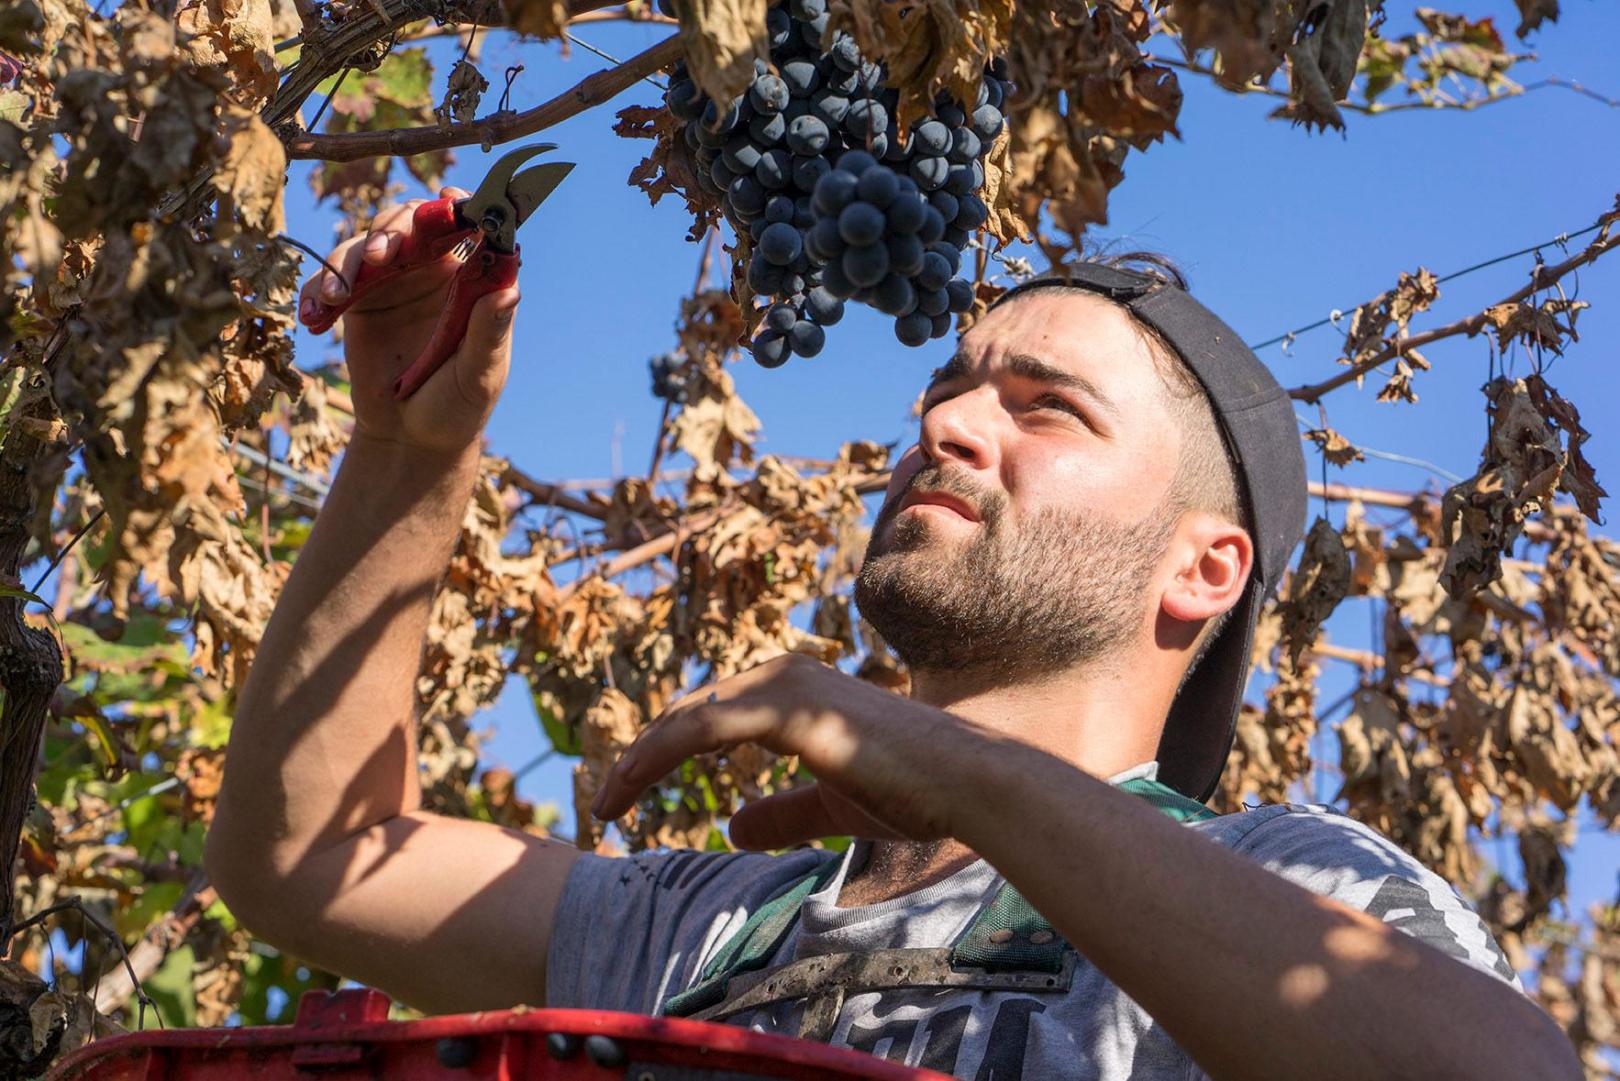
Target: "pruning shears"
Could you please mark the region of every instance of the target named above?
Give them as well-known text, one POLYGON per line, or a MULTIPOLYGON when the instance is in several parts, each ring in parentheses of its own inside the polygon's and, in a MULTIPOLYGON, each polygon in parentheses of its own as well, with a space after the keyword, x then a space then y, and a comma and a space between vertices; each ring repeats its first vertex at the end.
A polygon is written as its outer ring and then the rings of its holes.
POLYGON ((393 261, 384 266, 362 263, 345 299, 334 305, 317 300, 304 322, 311 331, 322 334, 358 299, 395 277, 454 255, 462 264, 455 274, 440 320, 426 348, 393 385, 396 401, 408 398, 457 350, 465 335, 474 303, 481 297, 513 285, 521 261, 515 231, 574 168, 574 163, 547 163, 518 171, 520 165, 537 154, 556 149, 555 143, 536 143, 519 148, 500 157, 472 195, 460 200, 445 197, 420 204, 413 213, 411 233, 404 237, 393 261))

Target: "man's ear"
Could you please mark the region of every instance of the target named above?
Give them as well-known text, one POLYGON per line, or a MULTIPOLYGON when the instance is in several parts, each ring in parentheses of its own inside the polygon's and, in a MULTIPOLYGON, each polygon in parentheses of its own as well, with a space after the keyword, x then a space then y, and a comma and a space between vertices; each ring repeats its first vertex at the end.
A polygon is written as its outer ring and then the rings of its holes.
POLYGON ((1253 565, 1253 546, 1247 531, 1222 517, 1208 512, 1192 511, 1184 515, 1171 548, 1173 574, 1161 598, 1162 611, 1172 618, 1186 622, 1200 622, 1214 617, 1234 606, 1240 599, 1253 565))

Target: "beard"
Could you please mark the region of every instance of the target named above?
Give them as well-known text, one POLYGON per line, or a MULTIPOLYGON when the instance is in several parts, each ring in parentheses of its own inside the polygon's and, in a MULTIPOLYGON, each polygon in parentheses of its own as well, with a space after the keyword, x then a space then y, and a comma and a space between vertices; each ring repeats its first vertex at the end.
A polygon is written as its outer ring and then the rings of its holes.
POLYGON ((961 472, 926 466, 879 511, 856 582, 855 599, 861 613, 912 670, 969 675, 999 683, 1053 674, 1058 670, 1089 664, 1124 646, 1140 627, 1148 584, 1169 543, 1177 518, 1170 500, 1138 523, 1119 523, 1092 511, 1048 508, 1015 525, 1007 520, 1005 494, 980 492, 961 472), (968 540, 953 537, 926 515, 899 516, 899 504, 913 485, 961 498, 981 519, 968 540))

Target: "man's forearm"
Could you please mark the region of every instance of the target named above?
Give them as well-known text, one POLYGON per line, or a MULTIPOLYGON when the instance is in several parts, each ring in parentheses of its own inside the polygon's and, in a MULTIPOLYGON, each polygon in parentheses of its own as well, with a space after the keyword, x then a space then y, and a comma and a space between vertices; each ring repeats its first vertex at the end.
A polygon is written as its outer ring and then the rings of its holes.
POLYGON ((990 794, 960 825, 957 836, 1001 871, 1076 948, 1154 1018, 1215 1079, 1316 1078, 1579 1078, 1580 1071, 1567 1040, 1533 1003, 1491 977, 1468 968, 1374 919, 1309 892, 1170 820, 1144 802, 1034 749, 1010 746, 995 755, 986 779, 985 756, 975 755, 971 768, 990 794))
POLYGON ((420 797, 413 732, 414 686, 433 595, 449 559, 480 460, 476 444, 453 456, 357 436, 351 441, 332 487, 278 601, 238 700, 218 811, 210 839, 210 865, 253 860, 271 874, 280 874, 313 850, 417 807, 420 797))

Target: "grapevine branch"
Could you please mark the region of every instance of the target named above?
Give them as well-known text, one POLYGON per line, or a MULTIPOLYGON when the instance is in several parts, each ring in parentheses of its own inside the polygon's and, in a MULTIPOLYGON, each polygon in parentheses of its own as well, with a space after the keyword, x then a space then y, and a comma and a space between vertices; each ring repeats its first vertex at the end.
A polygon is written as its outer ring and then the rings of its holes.
POLYGON ((641 79, 679 59, 683 48, 678 36, 671 36, 615 67, 592 74, 572 88, 537 107, 519 112, 499 113, 471 122, 366 132, 323 134, 299 131, 287 140, 288 157, 343 162, 378 156, 406 157, 457 146, 474 145, 489 147, 544 130, 608 100, 641 79))
MULTIPOLYGON (((1486 309, 1472 315, 1409 337, 1397 338, 1375 353, 1351 365, 1331 378, 1315 384, 1292 388, 1289 393, 1293 399, 1315 404, 1327 393, 1363 376, 1380 365, 1409 351, 1439 340, 1463 334, 1471 336, 1483 329, 1487 322, 1486 309)), ((1610 228, 1620 217, 1620 209, 1605 213, 1600 221, 1603 227, 1585 249, 1561 263, 1537 266, 1528 284, 1499 301, 1499 306, 1522 302, 1538 291, 1549 287, 1571 271, 1588 264, 1620 245, 1620 233, 1611 233, 1610 228)))
MULTIPOLYGON (((1612 108, 1620 108, 1620 100, 1593 90, 1573 80, 1552 76, 1521 85, 1508 81, 1509 88, 1500 92, 1483 94, 1456 100, 1449 97, 1382 104, 1377 102, 1357 103, 1346 100, 1334 103, 1342 110, 1370 116, 1420 109, 1428 110, 1447 109, 1466 112, 1503 101, 1517 98, 1534 91, 1550 88, 1566 89, 1612 108)), ((1148 62, 1175 68, 1210 78, 1218 78, 1220 73, 1205 65, 1173 57, 1148 54, 1142 58, 1148 62)), ((1262 83, 1254 83, 1236 88, 1227 88, 1238 94, 1253 93, 1292 101, 1293 94, 1262 83)))

